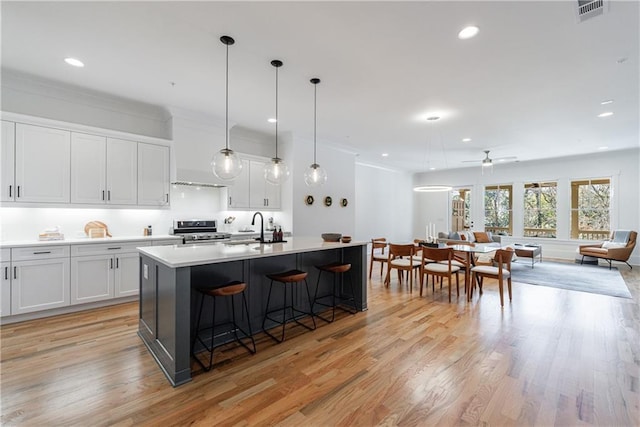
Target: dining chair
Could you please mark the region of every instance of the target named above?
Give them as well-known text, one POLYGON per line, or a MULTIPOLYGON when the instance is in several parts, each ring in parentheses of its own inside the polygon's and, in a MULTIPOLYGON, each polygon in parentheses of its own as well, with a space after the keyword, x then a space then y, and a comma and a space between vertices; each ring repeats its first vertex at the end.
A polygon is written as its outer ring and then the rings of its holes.
POLYGON ((472 277, 470 291, 470 297, 472 297, 474 285, 476 282, 475 278, 479 278, 478 283, 480 295, 483 293, 483 279, 486 277, 494 279, 497 279, 498 283, 500 299, 500 303, 503 308, 504 304, 503 287, 503 282, 505 278, 507 279, 508 291, 510 302, 512 299, 511 263, 514 252, 514 248, 507 248, 505 249, 499 249, 495 251, 494 261, 494 265, 489 266, 485 265, 479 265, 471 268, 472 277))
POLYGON ((371 240, 371 248, 370 265, 369 280, 372 276, 373 262, 380 262, 380 275, 382 278, 383 269, 384 265, 388 263, 389 254, 387 250, 387 245, 386 238, 375 238, 371 240))
POLYGON ((420 294, 422 297, 425 273, 427 276, 427 287, 429 276, 432 276, 432 291, 435 292, 435 278, 439 276, 441 287, 443 278, 447 277, 449 288, 449 302, 451 302, 451 293, 452 277, 455 273, 457 294, 459 297, 459 275, 460 267, 453 264, 454 258, 454 253, 453 248, 448 247, 438 248, 423 247, 422 252, 422 265, 420 271, 420 294))
POLYGON ((390 282, 391 270, 395 268, 398 272, 398 279, 401 284, 403 280, 402 272, 408 272, 409 278, 409 286, 410 292, 412 292, 414 273, 418 271, 422 264, 422 260, 416 256, 416 248, 413 243, 405 244, 395 244, 389 243, 389 257, 387 265, 387 272, 385 280, 385 286, 389 286, 390 282))

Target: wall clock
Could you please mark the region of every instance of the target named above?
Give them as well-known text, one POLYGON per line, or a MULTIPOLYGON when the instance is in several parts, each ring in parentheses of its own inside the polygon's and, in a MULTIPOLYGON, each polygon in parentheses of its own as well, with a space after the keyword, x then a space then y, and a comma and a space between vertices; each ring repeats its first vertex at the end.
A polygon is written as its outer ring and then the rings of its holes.
POLYGON ((314 202, 314 199, 312 195, 307 195, 305 199, 306 206, 307 205, 311 206, 314 202))
POLYGON ((348 203, 348 200, 346 198, 342 198, 340 202, 341 206, 343 207, 347 207, 348 203))
POLYGON ((324 205, 328 207, 332 205, 332 198, 330 196, 326 196, 324 200, 324 205))

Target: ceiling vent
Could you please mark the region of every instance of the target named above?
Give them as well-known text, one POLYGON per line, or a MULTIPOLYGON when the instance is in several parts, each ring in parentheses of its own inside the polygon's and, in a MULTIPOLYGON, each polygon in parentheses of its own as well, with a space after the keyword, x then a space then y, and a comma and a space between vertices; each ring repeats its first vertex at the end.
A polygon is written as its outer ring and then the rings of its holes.
POLYGON ((578 0, 578 6, 577 13, 578 21, 581 22, 603 14, 606 8, 605 0, 578 0))

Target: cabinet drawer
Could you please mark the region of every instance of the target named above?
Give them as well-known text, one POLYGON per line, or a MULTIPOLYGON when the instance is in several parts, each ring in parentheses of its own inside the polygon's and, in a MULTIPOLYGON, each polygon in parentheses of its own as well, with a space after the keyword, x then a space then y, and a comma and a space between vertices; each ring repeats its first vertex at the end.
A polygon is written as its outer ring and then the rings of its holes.
POLYGON ((0 251, 0 262, 9 262, 11 259, 11 255, 10 248, 1 248, 0 251))
POLYGON ((16 248, 11 248, 11 258, 13 262, 39 259, 60 258, 69 257, 70 251, 68 244, 63 246, 36 246, 16 248))
POLYGON ((183 240, 181 238, 179 239, 175 238, 177 239, 156 240, 152 241, 152 246, 164 246, 181 245, 183 244, 183 240))
POLYGON ((147 241, 137 241, 133 242, 119 242, 99 244, 89 244, 71 245, 71 256, 99 255, 110 254, 132 253, 137 252, 137 247, 151 246, 151 242, 147 241))

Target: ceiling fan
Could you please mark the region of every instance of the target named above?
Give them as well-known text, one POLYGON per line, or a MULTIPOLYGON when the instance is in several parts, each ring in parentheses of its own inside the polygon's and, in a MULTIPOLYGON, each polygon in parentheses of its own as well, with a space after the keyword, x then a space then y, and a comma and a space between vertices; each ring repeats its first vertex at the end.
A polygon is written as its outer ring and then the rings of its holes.
POLYGON ((515 156, 511 156, 495 158, 490 158, 489 155, 490 150, 484 150, 485 156, 485 158, 481 160, 466 160, 462 162, 465 163, 476 163, 481 162, 482 166, 485 167, 491 166, 493 165, 493 161, 501 161, 499 162, 506 161, 515 160, 518 158, 515 156))

